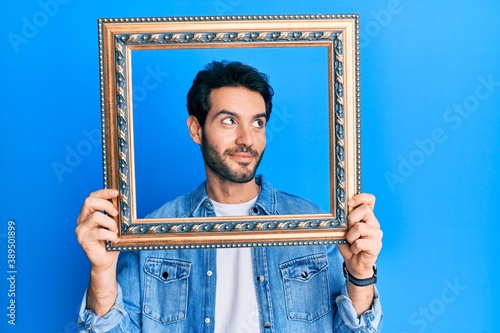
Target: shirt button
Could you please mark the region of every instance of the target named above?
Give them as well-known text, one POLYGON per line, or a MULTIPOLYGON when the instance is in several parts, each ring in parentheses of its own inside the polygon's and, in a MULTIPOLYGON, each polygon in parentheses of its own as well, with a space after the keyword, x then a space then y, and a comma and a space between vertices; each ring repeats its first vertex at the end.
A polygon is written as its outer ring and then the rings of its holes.
POLYGON ((212 276, 213 274, 214 273, 210 270, 208 270, 207 273, 208 276, 212 276))
POLYGON ((257 277, 257 281, 259 282, 263 282, 265 279, 265 277, 261 275, 257 277))
POLYGON ((269 322, 265 322, 264 324, 264 328, 270 328, 271 327, 271 323, 269 322))
POLYGON ((206 319, 204 320, 206 324, 209 324, 211 321, 211 319, 207 317, 208 318, 204 318, 206 319))

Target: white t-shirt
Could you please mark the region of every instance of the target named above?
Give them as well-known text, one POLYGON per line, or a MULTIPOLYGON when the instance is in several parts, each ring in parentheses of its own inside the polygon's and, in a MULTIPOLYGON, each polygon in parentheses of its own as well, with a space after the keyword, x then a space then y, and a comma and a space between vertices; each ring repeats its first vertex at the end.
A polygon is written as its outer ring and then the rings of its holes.
MULTIPOLYGON (((226 249, 217 249, 217 270, 216 293, 215 320, 215 333, 247 333, 260 332, 259 325, 258 307, 257 302, 253 275, 253 271, 250 248, 230 248, 226 249)), ((248 202, 240 204, 222 204, 213 201, 216 216, 244 216, 250 214, 250 210, 257 198, 248 202)))

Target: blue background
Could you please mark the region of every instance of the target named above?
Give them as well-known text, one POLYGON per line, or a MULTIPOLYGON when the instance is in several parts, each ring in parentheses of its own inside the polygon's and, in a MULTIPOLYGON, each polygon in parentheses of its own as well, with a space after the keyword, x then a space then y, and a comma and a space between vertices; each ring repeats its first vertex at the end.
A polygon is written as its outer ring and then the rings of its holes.
POLYGON ((186 95, 197 72, 213 60, 235 60, 252 65, 268 75, 274 91, 272 116, 266 129, 267 139, 266 150, 258 171, 272 181, 273 185, 285 191, 313 200, 326 211, 330 210, 329 182, 324 180, 329 178, 328 60, 326 47, 292 48, 255 48, 186 50, 132 51, 132 93, 136 101, 133 113, 135 165, 138 217, 143 217, 167 201, 196 187, 206 178, 199 146, 190 139, 186 124, 186 95), (167 169, 170 177, 164 176, 167 169))
POLYGON ((74 236, 75 221, 84 197, 102 186, 101 149, 94 132, 99 128, 99 84, 97 50, 97 17, 116 17, 259 14, 356 13, 361 14, 362 160, 363 190, 377 195, 376 213, 384 229, 384 246, 379 261, 379 283, 385 315, 385 332, 494 332, 495 315, 499 312, 496 261, 499 233, 496 191, 498 186, 500 107, 500 3, 493 0, 463 1, 384 0, 380 1, 255 1, 231 0, 199 1, 108 1, 43 0, 0 3, 1 40, 0 187, 0 332, 74 332, 78 307, 88 279, 89 266, 74 236), (7 325, 7 223, 11 218, 16 221, 17 245, 16 326, 7 325), (54 171, 54 165, 67 165, 64 173, 54 171))

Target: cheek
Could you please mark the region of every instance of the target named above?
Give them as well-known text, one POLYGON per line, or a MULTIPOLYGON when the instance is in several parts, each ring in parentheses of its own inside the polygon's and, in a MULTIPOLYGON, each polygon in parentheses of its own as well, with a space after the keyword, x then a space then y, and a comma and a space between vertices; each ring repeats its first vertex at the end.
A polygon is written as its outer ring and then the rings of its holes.
POLYGON ((267 141, 266 133, 265 132, 260 136, 258 137, 257 141, 260 147, 265 148, 267 141))
POLYGON ((226 145, 227 137, 223 135, 213 135, 217 133, 212 131, 210 135, 207 135, 207 133, 204 137, 204 140, 210 145, 217 148, 220 147, 224 147, 225 143, 226 145))
POLYGON ((223 156, 225 151, 230 148, 234 148, 234 142, 230 140, 228 140, 227 136, 226 138, 222 137, 214 137, 207 141, 211 147, 213 151, 217 152, 218 155, 223 156))

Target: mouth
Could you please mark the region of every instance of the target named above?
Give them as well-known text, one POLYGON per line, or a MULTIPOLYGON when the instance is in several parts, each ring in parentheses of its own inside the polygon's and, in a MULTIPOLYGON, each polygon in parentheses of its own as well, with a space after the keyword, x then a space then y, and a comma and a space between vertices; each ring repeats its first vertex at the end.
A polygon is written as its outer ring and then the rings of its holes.
POLYGON ((239 163, 249 164, 250 163, 255 159, 258 157, 258 153, 250 148, 246 147, 242 147, 244 148, 237 148, 229 150, 226 151, 226 155, 230 156, 232 159, 239 163))
POLYGON ((234 153, 228 155, 234 160, 240 163, 244 163, 247 164, 251 163, 254 159, 254 157, 252 154, 246 153, 234 153))

